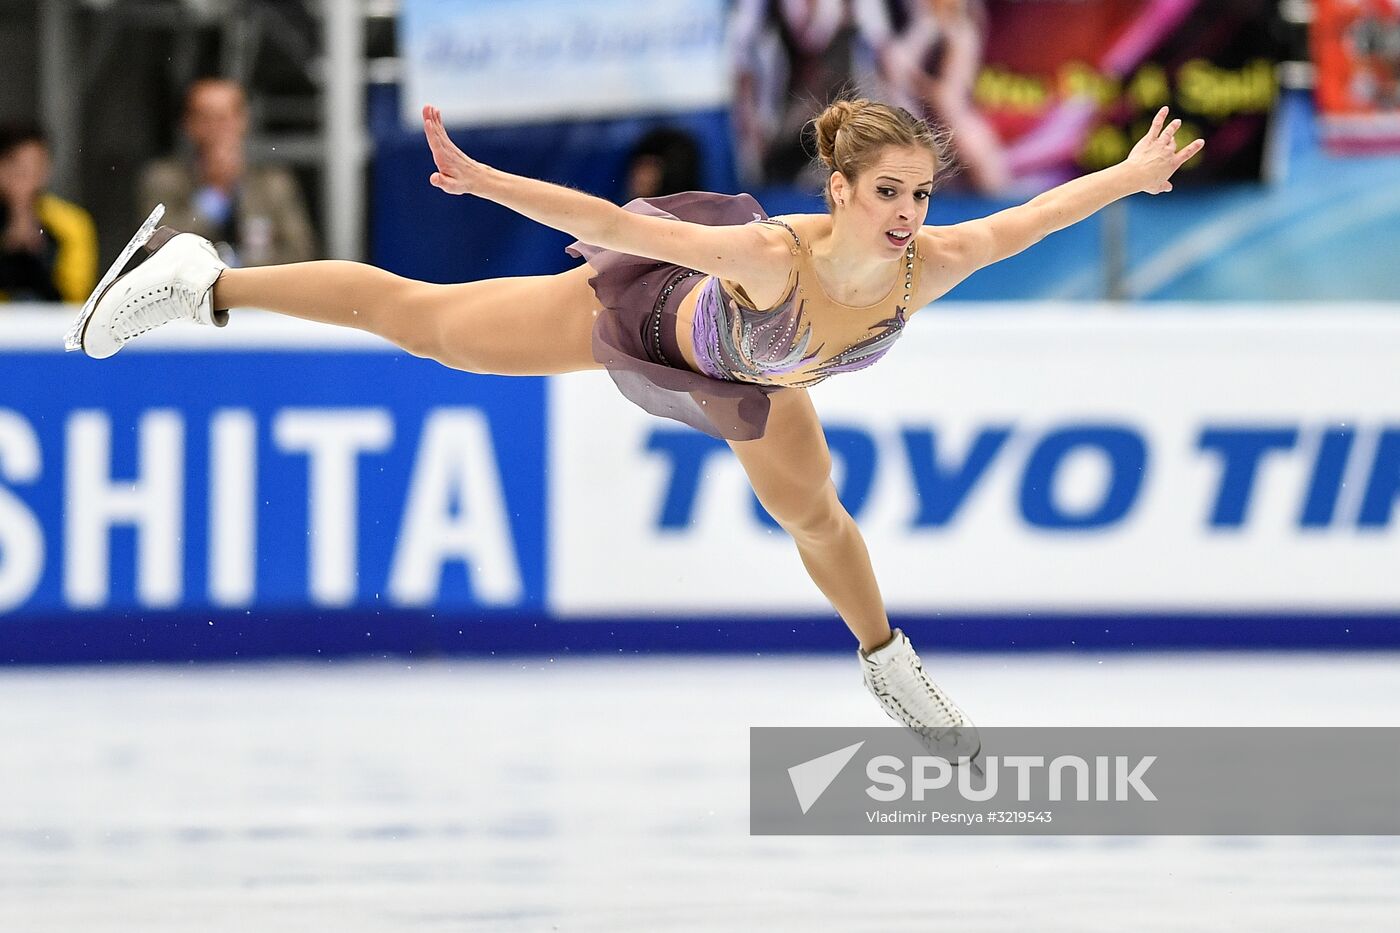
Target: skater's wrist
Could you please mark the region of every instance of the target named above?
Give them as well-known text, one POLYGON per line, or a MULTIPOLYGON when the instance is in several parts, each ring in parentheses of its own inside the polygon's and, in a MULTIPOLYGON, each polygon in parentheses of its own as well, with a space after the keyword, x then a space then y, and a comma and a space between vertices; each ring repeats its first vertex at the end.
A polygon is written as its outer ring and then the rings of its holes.
POLYGON ((488 165, 479 163, 473 183, 473 193, 480 197, 500 203, 504 203, 503 198, 509 194, 509 184, 511 180, 519 180, 519 177, 488 165))
POLYGON ((1114 201, 1144 191, 1148 183, 1148 179, 1139 166, 1126 160, 1102 170, 1102 174, 1106 177, 1111 178, 1114 186, 1114 201))

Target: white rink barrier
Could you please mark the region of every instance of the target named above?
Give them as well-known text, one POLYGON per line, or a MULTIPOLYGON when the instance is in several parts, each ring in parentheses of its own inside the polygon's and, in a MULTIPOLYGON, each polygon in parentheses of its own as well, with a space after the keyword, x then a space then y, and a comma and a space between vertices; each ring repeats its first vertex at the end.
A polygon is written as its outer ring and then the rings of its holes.
MULTIPOLYGON (((1400 309, 1170 309, 1018 310, 963 307, 959 313, 921 312, 891 355, 871 370, 832 379, 811 390, 832 445, 838 490, 864 530, 891 611, 920 614, 953 611, 1199 611, 1400 611, 1400 377, 1400 309)), ((823 606, 787 541, 758 513, 740 467, 722 444, 613 402, 613 387, 596 379, 564 377, 551 385, 551 606, 560 613, 811 612, 823 606), (608 547, 595 546, 598 529, 609 529, 608 547)))

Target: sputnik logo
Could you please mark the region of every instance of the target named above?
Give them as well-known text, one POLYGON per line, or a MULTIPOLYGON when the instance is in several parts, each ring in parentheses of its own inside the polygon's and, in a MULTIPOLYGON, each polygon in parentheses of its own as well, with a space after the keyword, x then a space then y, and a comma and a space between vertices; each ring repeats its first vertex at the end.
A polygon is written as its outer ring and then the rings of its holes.
POLYGON ((866 742, 862 741, 790 767, 788 773, 802 813, 806 814, 866 742))

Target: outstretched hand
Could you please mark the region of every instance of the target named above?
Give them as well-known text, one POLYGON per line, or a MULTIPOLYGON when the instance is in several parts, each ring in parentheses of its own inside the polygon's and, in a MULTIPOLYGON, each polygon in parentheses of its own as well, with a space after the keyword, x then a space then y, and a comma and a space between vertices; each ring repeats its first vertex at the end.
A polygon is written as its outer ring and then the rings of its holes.
POLYGON ((485 166, 466 155, 449 137, 443 124, 440 110, 430 105, 425 105, 422 112, 425 133, 437 170, 428 179, 432 185, 450 194, 458 195, 476 193, 486 170, 485 166))
POLYGON ((1123 163, 1135 171, 1141 184, 1140 190, 1152 195, 1172 191, 1170 178, 1184 163, 1201 151, 1205 144, 1205 139, 1197 139, 1178 151, 1174 137, 1181 126, 1181 119, 1175 119, 1164 126, 1169 109, 1164 106, 1158 111, 1148 132, 1134 147, 1123 163))

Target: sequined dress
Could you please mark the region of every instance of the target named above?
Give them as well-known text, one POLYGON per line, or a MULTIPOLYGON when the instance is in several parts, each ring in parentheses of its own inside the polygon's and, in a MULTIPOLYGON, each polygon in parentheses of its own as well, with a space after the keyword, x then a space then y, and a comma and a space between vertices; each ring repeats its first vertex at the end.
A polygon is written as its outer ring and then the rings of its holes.
POLYGON ((782 388, 811 386, 834 374, 862 369, 881 359, 901 334, 918 281, 917 247, 912 241, 901 263, 902 277, 887 296, 874 304, 858 308, 840 304, 824 293, 812 268, 810 248, 790 225, 769 219, 752 196, 691 192, 667 197, 632 201, 624 209, 644 214, 713 225, 735 225, 753 222, 780 224, 792 238, 793 270, 784 299, 770 309, 756 309, 738 284, 679 266, 574 242, 568 252, 586 259, 598 273, 589 282, 603 307, 593 330, 593 357, 606 368, 623 395, 648 412, 688 424, 712 436, 738 441, 762 437, 769 410, 769 395, 782 388), (676 312, 687 293, 699 287, 691 335, 698 372, 688 367, 676 341, 676 312))

